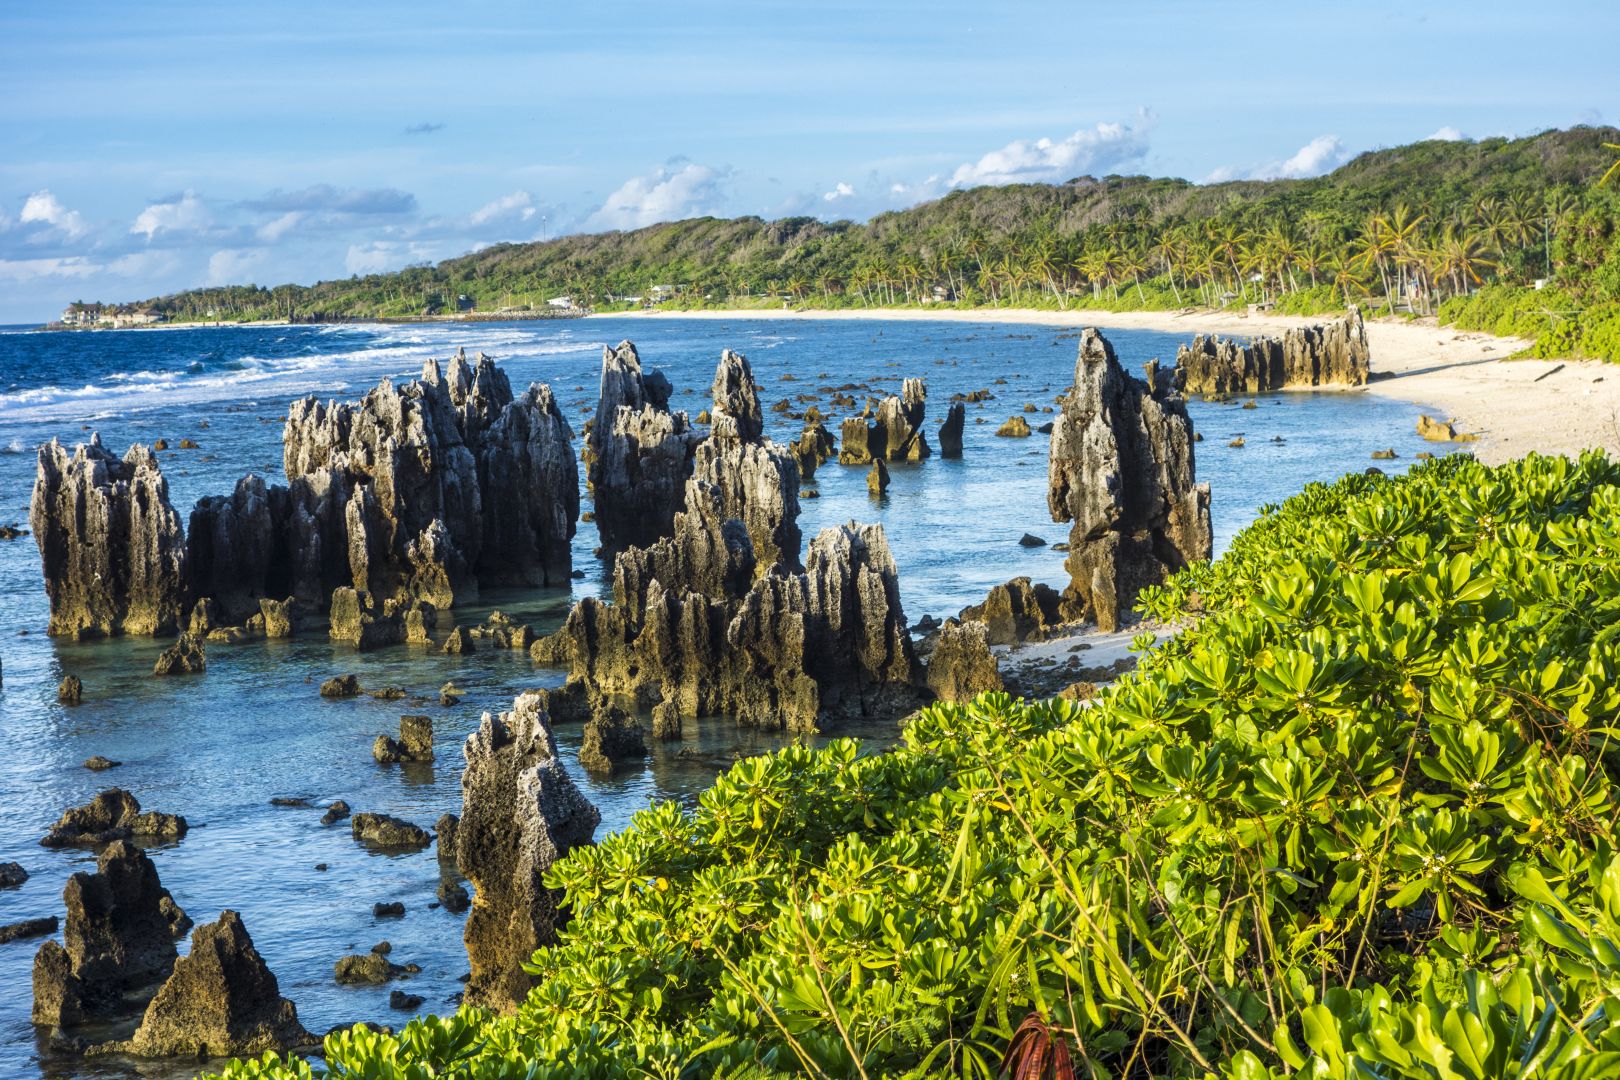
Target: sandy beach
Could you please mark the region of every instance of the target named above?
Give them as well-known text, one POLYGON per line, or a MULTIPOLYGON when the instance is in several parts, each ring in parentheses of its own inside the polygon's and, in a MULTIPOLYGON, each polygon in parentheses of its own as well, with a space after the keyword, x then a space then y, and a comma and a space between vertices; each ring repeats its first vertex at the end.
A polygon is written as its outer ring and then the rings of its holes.
MULTIPOLYGON (((1483 462, 1498 463, 1531 453, 1572 454, 1596 446, 1620 453, 1620 370, 1596 361, 1508 359, 1528 346, 1523 340, 1456 331, 1430 320, 1371 320, 1367 323, 1373 382, 1352 392, 1367 392, 1413 403, 1455 423, 1458 430, 1479 435, 1470 448, 1483 462)), ((1215 311, 1161 312, 1056 311, 1019 309, 872 309, 860 310, 649 312, 610 315, 614 318, 744 320, 885 319, 899 321, 949 321, 1151 330, 1182 334, 1214 333, 1229 336, 1259 336, 1323 320, 1319 317, 1247 316, 1215 311)))

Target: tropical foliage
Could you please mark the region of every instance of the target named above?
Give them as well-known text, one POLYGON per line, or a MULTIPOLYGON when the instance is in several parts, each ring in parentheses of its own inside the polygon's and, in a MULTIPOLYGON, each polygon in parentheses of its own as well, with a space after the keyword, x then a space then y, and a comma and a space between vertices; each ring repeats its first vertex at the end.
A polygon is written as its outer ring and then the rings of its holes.
MULTIPOLYGON (((1538 281, 1562 284, 1557 317, 1581 322, 1586 306, 1620 303, 1620 246, 1613 241, 1619 193, 1595 183, 1612 164, 1613 129, 1580 128, 1511 141, 1429 142, 1367 153, 1321 179, 1192 184, 1181 180, 1118 177, 967 190, 862 224, 814 220, 702 219, 538 243, 498 245, 442 264, 303 287, 201 289, 149 302, 178 319, 402 316, 453 310, 457 296, 469 296, 481 312, 541 308, 559 295, 601 311, 665 301, 680 307, 733 306, 887 307, 939 302, 963 306, 1171 308, 1268 302, 1297 314, 1336 310, 1355 300, 1390 313, 1432 314, 1449 298, 1466 297, 1486 283, 1528 288, 1538 281)), ((1607 349, 1610 341, 1564 336, 1582 348, 1607 349)))
MULTIPOLYGON (((574 912, 562 941, 533 958, 543 981, 514 1018, 471 1013, 413 1022, 397 1037, 357 1029, 328 1038, 325 1070, 351 1077, 996 1076, 1010 1047, 1054 1063, 1056 1038, 1078 1074, 1102 1077, 1589 1078, 1620 1070, 1620 861, 1614 853, 1620 662, 1620 466, 1595 454, 1485 467, 1464 456, 1431 463, 1402 478, 1354 475, 1269 508, 1220 561, 1191 569, 1144 597, 1144 610, 1187 629, 1147 650, 1139 668, 1087 706, 987 695, 970 704, 932 706, 910 721, 900 749, 869 755, 849 739, 738 762, 690 812, 665 803, 552 869, 574 912)), ((270 1060, 232 1065, 229 1077, 310 1077, 308 1065, 270 1060)))

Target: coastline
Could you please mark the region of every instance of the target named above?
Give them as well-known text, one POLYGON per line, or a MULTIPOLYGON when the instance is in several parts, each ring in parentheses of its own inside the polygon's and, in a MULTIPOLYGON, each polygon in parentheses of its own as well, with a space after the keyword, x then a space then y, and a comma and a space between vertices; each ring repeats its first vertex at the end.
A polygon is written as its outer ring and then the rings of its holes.
MULTIPOLYGON (((1593 447, 1620 454, 1620 370, 1599 361, 1510 359, 1528 347, 1529 341, 1455 330, 1428 320, 1367 319, 1372 382, 1345 392, 1366 392, 1411 404, 1478 436, 1478 442, 1460 444, 1490 465, 1533 453, 1573 455, 1593 447)), ((586 319, 767 319, 794 321, 834 319, 966 322, 1146 330, 1193 335, 1260 336, 1324 321, 1322 316, 1251 315, 1201 309, 1187 312, 1005 309, 905 309, 649 312, 591 315, 586 319)))

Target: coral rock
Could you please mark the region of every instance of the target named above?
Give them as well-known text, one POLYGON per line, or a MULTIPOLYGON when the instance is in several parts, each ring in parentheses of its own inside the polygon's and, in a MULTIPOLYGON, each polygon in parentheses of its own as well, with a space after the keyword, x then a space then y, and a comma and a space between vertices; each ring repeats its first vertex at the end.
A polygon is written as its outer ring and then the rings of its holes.
POLYGON ((1369 377, 1369 352, 1363 319, 1358 308, 1352 308, 1345 317, 1326 324, 1290 329, 1279 337, 1259 337, 1244 346, 1229 340, 1200 336, 1178 350, 1176 366, 1187 393, 1216 396, 1277 390, 1289 387, 1329 385, 1365 385, 1369 377))

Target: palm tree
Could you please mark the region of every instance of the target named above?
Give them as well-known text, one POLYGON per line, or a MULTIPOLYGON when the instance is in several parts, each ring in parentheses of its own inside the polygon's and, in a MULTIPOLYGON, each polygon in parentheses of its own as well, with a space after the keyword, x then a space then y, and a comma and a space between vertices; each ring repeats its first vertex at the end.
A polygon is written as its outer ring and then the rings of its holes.
POLYGON ((1465 295, 1475 286, 1483 284, 1482 272, 1494 269, 1498 264, 1487 256, 1486 241, 1481 233, 1467 230, 1453 223, 1448 223, 1433 250, 1433 263, 1436 275, 1450 280, 1454 295, 1465 295))

